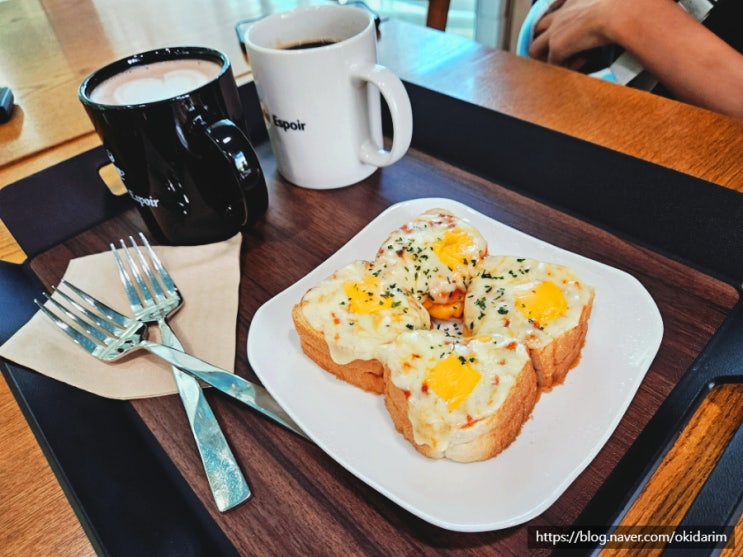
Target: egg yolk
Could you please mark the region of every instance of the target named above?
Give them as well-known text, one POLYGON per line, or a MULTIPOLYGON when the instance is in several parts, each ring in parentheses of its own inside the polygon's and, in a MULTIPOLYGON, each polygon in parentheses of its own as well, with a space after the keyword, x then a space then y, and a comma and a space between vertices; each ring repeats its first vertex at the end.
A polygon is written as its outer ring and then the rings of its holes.
POLYGON ((518 309, 526 318, 536 322, 541 325, 545 325, 564 314, 567 309, 567 303, 563 291, 553 281, 544 281, 535 287, 521 294, 516 297, 516 304, 518 309))
POLYGON ((440 397, 447 402, 449 411, 456 409, 471 393, 481 379, 481 375, 465 361, 455 354, 450 354, 447 358, 443 359, 435 366, 427 371, 426 380, 427 386, 440 397))
POLYGON ((464 309, 464 304, 462 301, 454 302, 447 304, 437 304, 429 299, 423 301, 424 306, 429 312, 430 316, 437 319, 446 320, 461 317, 464 309))
POLYGON ((461 231, 456 230, 446 232, 441 240, 435 243, 433 247, 434 252, 444 264, 451 269, 461 264, 467 259, 467 254, 474 248, 474 239, 469 235, 461 231))
POLYGON ((392 294, 388 292, 380 292, 380 285, 378 280, 373 277, 366 277, 363 282, 358 282, 348 281, 343 284, 344 291, 348 299, 349 311, 353 313, 364 315, 372 314, 380 311, 384 309, 392 309, 394 302, 392 294))

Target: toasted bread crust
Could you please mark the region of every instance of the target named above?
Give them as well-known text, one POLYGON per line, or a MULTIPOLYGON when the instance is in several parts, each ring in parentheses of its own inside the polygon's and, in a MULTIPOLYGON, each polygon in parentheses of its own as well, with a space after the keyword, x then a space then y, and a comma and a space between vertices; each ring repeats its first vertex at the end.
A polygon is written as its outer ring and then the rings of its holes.
POLYGON ((355 360, 347 364, 338 364, 332 358, 326 341, 321 332, 314 329, 303 315, 301 302, 293 307, 292 318, 300 339, 301 348, 307 356, 322 368, 333 374, 338 378, 371 393, 380 394, 384 391, 383 366, 378 360, 355 360))
MULTIPOLYGON (((381 264, 360 260, 338 270, 331 277, 310 289, 292 309, 292 318, 304 353, 322 369, 367 392, 384 395, 384 401, 395 428, 420 453, 430 458, 445 458, 459 462, 484 461, 500 453, 514 441, 531 414, 540 394, 563 382, 570 370, 578 364, 586 337, 594 299, 594 288, 581 282, 566 266, 511 256, 485 257, 487 248, 475 255, 460 290, 445 290, 418 267, 426 257, 412 257, 416 273, 426 277, 424 284, 408 283, 410 272, 400 255, 420 246, 408 243, 406 225, 392 235, 376 255, 381 264), (508 361, 507 384, 493 379, 483 382, 477 395, 470 399, 470 409, 443 409, 439 399, 425 398, 429 384, 418 385, 421 376, 401 372, 396 366, 408 357, 385 352, 397 349, 407 330, 415 331, 415 336, 431 327, 429 317, 460 321, 464 331, 464 344, 481 335, 505 336, 507 344, 519 347, 518 359, 508 361), (545 291, 528 283, 538 280, 554 289, 562 281, 562 295, 546 294, 548 311, 538 309, 545 301, 529 302, 545 291), (533 269, 537 270, 523 282, 521 278, 533 269), (533 294, 523 297, 524 288, 530 288, 533 294), (483 406, 493 413, 482 417, 483 406), (394 306, 382 301, 394 297, 394 306), (400 281, 401 264, 406 280, 400 281), (382 307, 384 324, 378 319, 382 307), (452 425, 456 420, 467 425, 452 425)), ((428 242, 426 256, 440 256, 428 242)), ((494 368, 482 367, 481 371, 492 372, 494 368)), ((440 265, 430 268, 434 275, 440 265)), ((484 366, 492 359, 483 358, 484 366)), ((456 246, 456 238, 449 243, 456 246)))
POLYGON ((593 298, 593 293, 582 309, 579 321, 576 326, 557 337, 545 346, 538 348, 528 348, 535 369, 540 390, 547 392, 564 381, 569 371, 579 363, 581 353, 585 340, 588 328, 588 322, 592 310, 593 298))
POLYGON ((484 430, 483 434, 474 439, 458 443, 454 442, 441 454, 437 454, 430 446, 416 443, 414 436, 413 426, 408 414, 407 394, 389 379, 390 369, 384 368, 385 404, 397 431, 421 453, 430 458, 444 457, 450 460, 464 463, 486 460, 499 454, 514 441, 532 412, 539 395, 535 372, 531 362, 527 361, 518 375, 514 384, 504 402, 494 413, 478 423, 478 427, 484 430))

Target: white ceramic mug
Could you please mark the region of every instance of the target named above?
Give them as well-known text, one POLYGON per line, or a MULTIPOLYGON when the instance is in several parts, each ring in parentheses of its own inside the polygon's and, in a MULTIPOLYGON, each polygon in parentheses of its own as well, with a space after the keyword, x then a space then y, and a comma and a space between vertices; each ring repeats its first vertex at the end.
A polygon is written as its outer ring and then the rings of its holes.
POLYGON ((245 44, 279 172, 289 181, 300 186, 316 189, 338 188, 356 183, 371 175, 376 169, 394 163, 406 153, 412 137, 412 112, 409 99, 402 83, 390 70, 376 64, 376 30, 373 18, 367 11, 349 6, 322 5, 304 7, 271 15, 253 24, 245 33, 245 44), (388 106, 393 124, 392 144, 388 150, 383 146, 380 91, 388 106))

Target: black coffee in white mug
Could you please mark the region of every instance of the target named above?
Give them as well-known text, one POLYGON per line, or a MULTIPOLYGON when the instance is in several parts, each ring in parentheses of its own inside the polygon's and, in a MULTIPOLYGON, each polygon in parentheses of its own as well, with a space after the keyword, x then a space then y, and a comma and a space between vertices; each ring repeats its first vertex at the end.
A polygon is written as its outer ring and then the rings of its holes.
POLYGON ((237 89, 228 59, 219 51, 198 47, 160 49, 134 55, 101 68, 84 80, 79 89, 79 96, 110 158, 153 235, 161 242, 172 244, 199 244, 222 240, 255 223, 265 212, 268 202, 265 180, 257 157, 246 135, 247 131, 237 89))
POLYGON ((368 11, 355 7, 330 4, 304 6, 273 14, 253 23, 245 32, 244 41, 278 171, 287 180, 296 185, 313 189, 340 188, 361 182, 382 167, 393 164, 405 155, 411 143, 413 127, 412 107, 404 85, 394 73, 377 63, 377 33, 374 19, 368 11), (386 103, 391 124, 391 143, 384 142, 381 105, 382 97, 386 103))

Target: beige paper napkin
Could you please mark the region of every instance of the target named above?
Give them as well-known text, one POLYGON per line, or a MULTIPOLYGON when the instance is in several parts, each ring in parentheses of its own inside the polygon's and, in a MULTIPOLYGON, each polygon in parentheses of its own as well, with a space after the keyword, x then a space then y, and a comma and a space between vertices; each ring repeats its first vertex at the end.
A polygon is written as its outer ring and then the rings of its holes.
MULTIPOLYGON (((185 351, 229 371, 234 369, 240 272, 239 257, 241 238, 240 233, 228 241, 206 245, 182 247, 156 246, 154 248, 182 294, 185 304, 170 318, 170 324, 183 345, 185 351)), ((138 351, 117 362, 107 363, 99 361, 73 342, 41 312, 37 312, 16 334, 0 347, 0 356, 53 378, 101 396, 116 399, 128 399, 158 396, 177 392, 169 365, 146 351, 138 351)), ((113 256, 110 251, 71 260, 65 273, 65 279, 100 299, 121 313, 132 315, 113 256)), ((158 327, 150 327, 150 339, 159 340, 158 327)))

